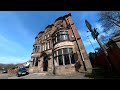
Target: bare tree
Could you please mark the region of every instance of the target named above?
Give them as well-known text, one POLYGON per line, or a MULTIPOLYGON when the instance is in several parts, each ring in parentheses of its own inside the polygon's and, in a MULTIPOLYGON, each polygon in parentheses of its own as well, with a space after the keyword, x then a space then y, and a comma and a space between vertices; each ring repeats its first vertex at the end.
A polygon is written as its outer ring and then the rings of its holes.
POLYGON ((99 20, 98 20, 102 25, 104 29, 104 32, 107 32, 111 29, 115 31, 118 30, 120 30, 120 11, 101 11, 99 14, 99 20))

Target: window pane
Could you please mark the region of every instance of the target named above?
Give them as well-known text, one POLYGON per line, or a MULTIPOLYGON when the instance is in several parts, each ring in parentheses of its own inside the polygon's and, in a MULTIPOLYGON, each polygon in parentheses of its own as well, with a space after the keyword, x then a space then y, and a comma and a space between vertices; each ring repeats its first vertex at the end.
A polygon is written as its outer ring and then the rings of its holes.
POLYGON ((67 35, 69 34, 65 35, 66 40, 69 40, 69 35, 67 35))
POLYGON ((66 31, 64 31, 59 34, 68 34, 68 32, 66 31))
POLYGON ((54 45, 55 43, 55 39, 53 43, 54 45))
POLYGON ((65 34, 65 32, 61 32, 61 34, 65 34))
POLYGON ((48 45, 47 43, 48 46, 48 50, 50 47, 50 42, 48 42, 48 45))
POLYGON ((57 63, 57 57, 54 57, 54 59, 57 63))
POLYGON ((63 40, 69 40, 68 37, 68 35, 62 35, 63 40))
POLYGON ((59 55, 58 57, 59 65, 63 65, 63 62, 62 55, 59 55))
POLYGON ((58 37, 60 34, 60 32, 55 33, 57 34, 58 37))
POLYGON ((63 25, 61 23, 60 28, 63 28, 63 25))
POLYGON ((75 63, 74 55, 72 54, 70 54, 71 62, 72 64, 76 64, 75 63))
POLYGON ((61 35, 57 36, 57 42, 60 42, 60 36, 61 35))
POLYGON ((58 51, 58 55, 62 55, 62 49, 59 49, 58 51))
POLYGON ((42 50, 42 44, 41 46, 41 52, 42 50))
POLYGON ((63 54, 68 54, 68 49, 66 48, 63 49, 63 54))
POLYGON ((57 51, 54 52, 54 57, 57 56, 57 51))
POLYGON ((45 51, 46 49, 46 42, 45 44, 45 51))
POLYGON ((69 48, 69 52, 70 54, 73 53, 72 48, 69 48))
POLYGON ((67 40, 66 39, 65 35, 61 35, 63 36, 63 40, 67 40))
POLYGON ((36 58, 35 66, 38 66, 38 58, 36 58))
POLYGON ((39 46, 37 46, 37 53, 39 50, 39 46))
POLYGON ((65 54, 64 57, 65 65, 70 64, 69 55, 70 54, 65 54))
POLYGON ((58 57, 54 57, 54 63, 56 67, 58 65, 57 58, 58 57))
POLYGON ((65 30, 65 34, 68 34, 67 30, 66 32, 65 30))
POLYGON ((60 41, 63 41, 64 40, 64 36, 62 35, 61 34, 60 41))

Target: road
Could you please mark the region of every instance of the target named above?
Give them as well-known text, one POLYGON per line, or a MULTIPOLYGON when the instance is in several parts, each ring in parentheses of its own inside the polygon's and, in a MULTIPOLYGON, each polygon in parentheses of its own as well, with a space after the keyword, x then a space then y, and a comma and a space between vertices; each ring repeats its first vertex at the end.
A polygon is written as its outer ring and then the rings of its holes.
POLYGON ((83 73, 81 74, 67 75, 68 76, 59 75, 61 76, 55 75, 43 75, 39 73, 35 73, 31 74, 19 77, 14 76, 12 77, 8 77, 8 79, 91 79, 87 77, 85 77, 83 73))
POLYGON ((8 79, 8 74, 0 74, 0 79, 8 79))

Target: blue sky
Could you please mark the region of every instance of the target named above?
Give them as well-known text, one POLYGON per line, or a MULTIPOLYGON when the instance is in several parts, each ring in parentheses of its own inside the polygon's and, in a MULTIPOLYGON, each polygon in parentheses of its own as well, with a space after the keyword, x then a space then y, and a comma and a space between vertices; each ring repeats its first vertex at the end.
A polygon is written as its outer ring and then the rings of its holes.
POLYGON ((87 37, 88 35, 94 47, 95 48, 99 46, 95 40, 94 41, 90 33, 87 33, 87 29, 88 30, 85 24, 85 19, 86 19, 90 22, 92 26, 98 28, 98 30, 100 33, 103 29, 100 24, 100 23, 97 22, 98 16, 99 11, 0 11, 0 63, 6 63, 4 64, 12 63, 16 64, 17 63, 22 63, 28 61, 31 57, 31 53, 33 48, 33 44, 35 39, 35 37, 38 33, 40 31, 44 30, 45 27, 50 24, 54 23, 55 19, 56 19, 61 16, 63 16, 66 14, 70 13, 72 14, 72 18, 81 36, 85 47, 88 53, 94 50, 87 37))

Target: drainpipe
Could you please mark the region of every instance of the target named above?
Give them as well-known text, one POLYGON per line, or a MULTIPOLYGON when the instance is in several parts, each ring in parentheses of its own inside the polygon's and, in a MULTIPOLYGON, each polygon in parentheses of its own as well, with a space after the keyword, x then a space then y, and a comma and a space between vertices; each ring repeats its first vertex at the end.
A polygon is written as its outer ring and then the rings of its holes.
POLYGON ((76 43, 78 47, 79 52, 81 57, 84 68, 85 71, 87 71, 86 66, 85 64, 83 55, 81 51, 80 46, 77 40, 76 35, 75 35, 71 25, 68 19, 67 19, 70 25, 70 27, 75 38, 76 43))
MULTIPOLYGON (((53 62, 53 74, 55 75, 56 74, 55 71, 55 67, 54 56, 54 52, 53 54, 54 50, 54 46, 52 42, 52 50, 53 62)), ((52 41, 53 41, 53 40, 52 39, 52 41)))

